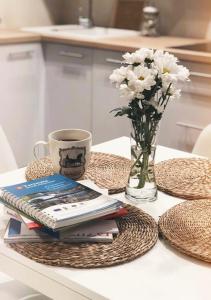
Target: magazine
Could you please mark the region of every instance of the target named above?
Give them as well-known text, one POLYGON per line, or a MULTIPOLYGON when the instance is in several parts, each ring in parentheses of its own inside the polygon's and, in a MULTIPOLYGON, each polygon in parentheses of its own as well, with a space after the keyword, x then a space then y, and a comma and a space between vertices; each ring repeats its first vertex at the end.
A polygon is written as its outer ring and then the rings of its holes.
POLYGON ((26 242, 56 242, 60 241, 69 243, 90 242, 113 242, 113 235, 117 235, 119 233, 117 225, 114 220, 99 220, 84 224, 80 225, 76 228, 56 233, 54 236, 40 229, 30 230, 27 227, 24 223, 12 218, 9 221, 4 237, 4 241, 7 243, 26 242))
MULTIPOLYGON (((18 211, 16 211, 10 207, 6 206, 8 207, 5 207, 5 212, 7 213, 9 217, 14 218, 25 223, 25 224, 28 228, 29 229, 33 229, 42 228, 45 226, 37 222, 31 218, 18 211)), ((81 180, 80 183, 101 193, 105 195, 108 195, 108 191, 107 189, 103 189, 99 187, 92 181, 88 179, 84 180, 81 180)), ((119 211, 116 213, 118 218, 119 214, 119 213, 120 212, 125 209, 124 208, 120 208, 120 211, 119 211)), ((109 216, 113 216, 113 214, 108 216, 109 219, 109 216)))
POLYGON ((121 201, 111 198, 107 195, 103 195, 99 192, 92 189, 61 175, 56 174, 54 175, 15 185, 2 188, 0 192, 1 201, 6 205, 19 211, 36 220, 40 223, 54 230, 73 225, 101 217, 118 211, 122 206, 121 201))

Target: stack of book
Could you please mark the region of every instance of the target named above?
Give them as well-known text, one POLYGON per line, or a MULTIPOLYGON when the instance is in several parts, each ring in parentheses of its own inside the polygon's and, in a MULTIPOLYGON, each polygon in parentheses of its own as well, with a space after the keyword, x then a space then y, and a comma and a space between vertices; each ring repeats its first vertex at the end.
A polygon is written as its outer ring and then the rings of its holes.
POLYGON ((122 207, 122 202, 103 194, 96 188, 94 189, 58 174, 47 177, 2 188, 0 191, 0 201, 5 205, 7 213, 10 217, 4 238, 5 242, 9 243, 22 242, 53 242, 57 241, 68 242, 112 242, 114 235, 118 234, 118 228, 114 217, 121 216, 127 214, 126 209, 122 207))

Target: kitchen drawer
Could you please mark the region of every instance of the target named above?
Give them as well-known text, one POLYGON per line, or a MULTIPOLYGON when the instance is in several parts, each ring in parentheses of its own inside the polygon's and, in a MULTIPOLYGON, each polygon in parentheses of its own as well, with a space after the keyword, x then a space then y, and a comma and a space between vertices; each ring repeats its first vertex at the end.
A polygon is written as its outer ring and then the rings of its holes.
POLYGON ((211 122, 211 102, 209 98, 201 95, 182 93, 180 100, 170 102, 167 107, 162 119, 161 124, 159 136, 158 143, 165 146, 182 150, 190 152, 192 149, 201 130, 211 122))
POLYGON ((109 77, 115 68, 119 68, 121 66, 122 54, 121 52, 109 51, 95 50, 94 53, 93 76, 93 116, 92 121, 93 135, 93 139, 94 143, 99 143, 115 138, 122 136, 128 136, 130 132, 130 123, 127 117, 114 117, 114 113, 111 113, 112 110, 118 107, 124 106, 128 104, 125 100, 121 99, 119 95, 119 90, 115 88, 110 81, 109 77))
POLYGON ((0 48, 0 59, 1 67, 0 71, 1 75, 1 93, 0 104, 2 109, 0 111, 0 122, 7 136, 15 155, 19 167, 24 166, 33 159, 33 145, 38 140, 43 139, 44 133, 44 121, 43 117, 44 105, 43 89, 44 83, 44 65, 42 48, 40 44, 36 43, 31 43, 29 44, 21 44, 2 46, 0 48))
POLYGON ((182 61, 181 62, 182 64, 187 67, 190 71, 190 82, 181 84, 181 89, 185 92, 197 95, 201 95, 206 96, 211 98, 211 65, 207 64, 197 63, 182 61))
POLYGON ((123 62, 122 54, 123 56, 123 52, 102 50, 96 50, 94 53, 95 63, 98 64, 105 64, 112 67, 114 69, 120 67, 122 60, 123 62))
POLYGON ((64 128, 79 128, 87 130, 91 130, 92 96, 92 50, 80 47, 73 47, 68 45, 54 44, 50 43, 45 45, 46 71, 46 84, 45 93, 46 105, 45 109, 46 135, 52 131, 64 128))
POLYGON ((110 83, 109 77, 114 69, 121 67, 122 57, 123 52, 107 51, 99 50, 95 50, 94 53, 94 65, 95 71, 97 68, 99 72, 104 74, 102 74, 102 75, 100 84, 104 86, 105 87, 112 88, 111 81, 110 83))
POLYGON ((57 44, 49 43, 44 45, 44 49, 45 57, 46 61, 48 62, 52 61, 53 62, 68 64, 81 64, 85 65, 90 64, 91 61, 92 63, 92 53, 93 53, 92 49, 85 48, 81 47, 69 46, 70 45, 57 44))
POLYGON ((32 60, 40 57, 41 49, 41 45, 37 43, 31 43, 29 44, 20 44, 6 45, 2 45, 0 49, 0 62, 6 62, 25 61, 32 60))

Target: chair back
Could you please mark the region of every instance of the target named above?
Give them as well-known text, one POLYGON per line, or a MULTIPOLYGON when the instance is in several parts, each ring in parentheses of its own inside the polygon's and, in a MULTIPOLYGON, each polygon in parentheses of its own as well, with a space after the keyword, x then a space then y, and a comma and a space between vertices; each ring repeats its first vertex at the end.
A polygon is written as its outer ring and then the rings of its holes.
POLYGON ((207 157, 210 159, 211 159, 211 124, 208 125, 208 126, 204 128, 202 132, 200 134, 193 148, 192 153, 195 154, 207 157))
POLYGON ((17 169, 17 164, 14 155, 7 138, 3 130, 2 126, 0 126, 0 173, 1 173, 17 169))

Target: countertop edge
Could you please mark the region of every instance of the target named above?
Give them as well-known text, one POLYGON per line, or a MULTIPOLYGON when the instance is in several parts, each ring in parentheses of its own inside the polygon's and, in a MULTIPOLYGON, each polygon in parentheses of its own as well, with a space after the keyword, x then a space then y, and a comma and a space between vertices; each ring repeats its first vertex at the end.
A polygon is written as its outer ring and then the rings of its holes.
MULTIPOLYGON (((112 42, 107 40, 108 39, 99 39, 96 41, 85 39, 84 40, 75 38, 69 38, 55 37, 46 35, 42 35, 42 41, 45 42, 57 43, 70 45, 75 46, 79 46, 98 49, 114 51, 121 52, 132 52, 140 48, 141 46, 139 47, 125 43, 125 45, 119 44, 116 42, 112 44, 112 42)), ((167 46, 168 47, 159 48, 168 51, 173 54, 177 56, 180 60, 185 60, 191 62, 195 62, 207 64, 211 64, 211 54, 202 52, 192 51, 177 49, 167 46)), ((200 39, 195 39, 196 43, 200 43, 208 40, 200 39)), ((130 37, 125 37, 128 38, 130 37)))
POLYGON ((171 46, 167 44, 177 41, 175 47, 176 46, 185 44, 206 42, 209 40, 205 39, 195 39, 180 37, 164 36, 153 38, 143 38, 141 42, 139 36, 135 37, 126 36, 122 38, 111 39, 107 38, 101 38, 94 40, 87 38, 67 37, 69 38, 63 37, 53 36, 46 34, 40 34, 27 32, 19 30, 1 30, 0 33, 2 32, 3 36, 0 35, 0 45, 17 44, 21 43, 40 42, 47 42, 64 44, 68 45, 85 47, 106 50, 121 52, 132 52, 142 47, 154 47, 158 49, 163 49, 170 52, 175 55, 181 60, 192 62, 207 64, 211 64, 211 53, 200 52, 180 49, 176 49, 171 46), (156 45, 159 40, 158 46, 156 45), (181 44, 178 40, 181 40, 181 44), (162 46, 159 46, 159 42, 162 46))

